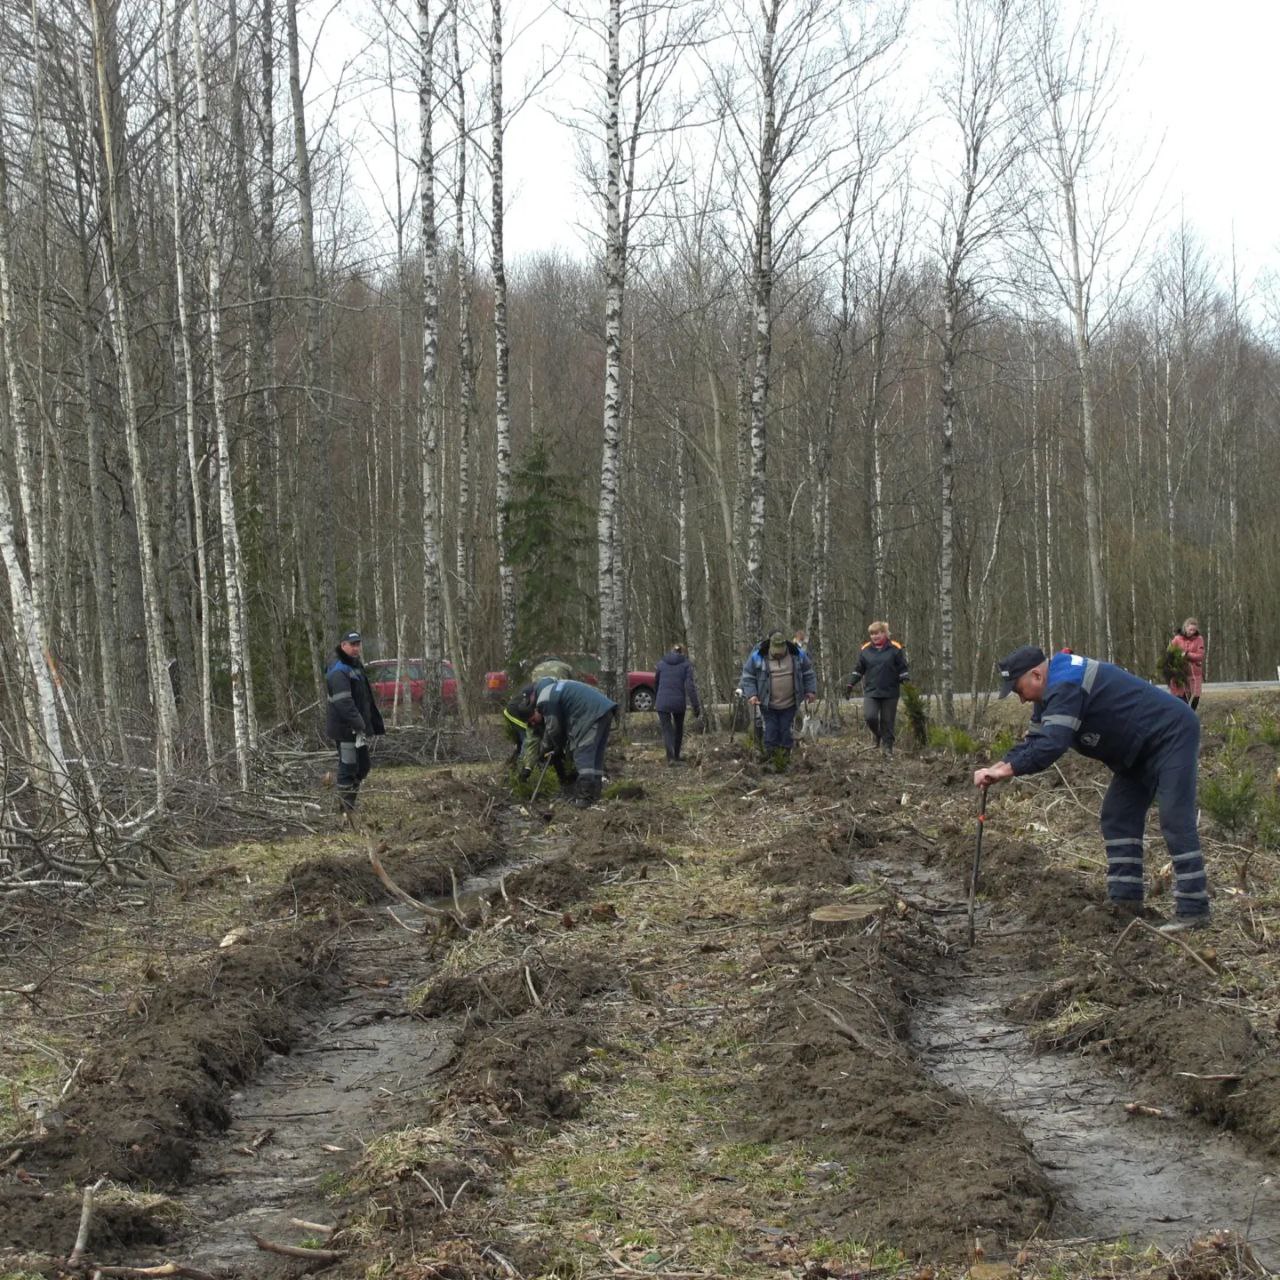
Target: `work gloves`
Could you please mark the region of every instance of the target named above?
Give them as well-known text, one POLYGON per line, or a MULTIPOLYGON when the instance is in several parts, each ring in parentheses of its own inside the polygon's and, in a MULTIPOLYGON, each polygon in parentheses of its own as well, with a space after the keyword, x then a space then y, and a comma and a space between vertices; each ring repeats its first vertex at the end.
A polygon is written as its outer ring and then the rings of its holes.
POLYGON ((367 736, 362 732, 355 734, 354 744, 357 749, 365 748, 368 744, 367 736))

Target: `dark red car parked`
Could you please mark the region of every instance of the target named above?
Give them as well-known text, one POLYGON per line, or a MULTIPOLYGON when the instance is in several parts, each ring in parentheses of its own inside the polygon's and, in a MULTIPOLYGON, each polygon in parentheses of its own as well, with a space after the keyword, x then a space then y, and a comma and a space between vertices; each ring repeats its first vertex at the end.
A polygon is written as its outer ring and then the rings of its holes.
MULTIPOLYGON (((426 664, 424 658, 412 659, 382 659, 365 663, 365 668, 380 708, 384 711, 390 711, 394 704, 413 710, 421 710, 426 690, 426 664)), ((458 688, 456 673, 450 660, 441 660, 440 700, 445 710, 452 711, 457 708, 458 688)))

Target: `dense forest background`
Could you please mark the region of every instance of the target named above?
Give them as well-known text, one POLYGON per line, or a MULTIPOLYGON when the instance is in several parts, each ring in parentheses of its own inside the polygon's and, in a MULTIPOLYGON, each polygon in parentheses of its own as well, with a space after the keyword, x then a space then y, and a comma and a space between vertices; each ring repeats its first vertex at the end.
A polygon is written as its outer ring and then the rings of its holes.
POLYGON ((0 11, 0 522, 4 748, 67 780, 78 758, 153 755, 157 778, 224 765, 246 780, 263 730, 318 723, 322 667, 341 629, 360 627, 369 657, 449 657, 462 675, 467 715, 480 704, 483 673, 555 645, 599 652, 608 682, 686 640, 710 696, 727 697, 746 647, 772 626, 807 628, 826 695, 837 695, 870 619, 886 618, 911 652, 913 675, 950 716, 953 691, 990 688, 993 657, 1015 643, 1068 644, 1152 675, 1173 628, 1194 613, 1208 635, 1210 679, 1270 677, 1277 666, 1280 357, 1270 265, 1212 252, 1149 179, 1155 156, 1127 142, 1124 55, 1099 12, 1046 0, 953 0, 935 32, 940 73, 912 96, 904 10, 889 0, 595 0, 545 13, 477 0, 355 6, 368 41, 358 52, 326 46, 325 14, 288 0, 23 0, 0 11), (582 161, 577 216, 590 251, 506 255, 505 128, 571 69, 583 92, 543 127, 571 131, 582 161), (544 22, 562 43, 555 59, 512 73, 508 46, 544 22), (359 152, 371 121, 398 161, 375 183, 359 152), (346 65, 342 94, 307 92, 317 58, 346 65), (361 131, 346 128, 355 103, 369 103, 361 131))

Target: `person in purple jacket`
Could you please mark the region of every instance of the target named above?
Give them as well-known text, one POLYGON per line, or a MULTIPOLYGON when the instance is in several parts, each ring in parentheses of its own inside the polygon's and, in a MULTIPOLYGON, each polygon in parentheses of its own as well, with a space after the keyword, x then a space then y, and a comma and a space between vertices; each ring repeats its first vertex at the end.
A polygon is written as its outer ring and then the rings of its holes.
POLYGON ((657 664, 654 671, 655 685, 655 704, 664 740, 668 766, 680 765, 686 709, 691 707, 696 718, 702 714, 693 666, 681 644, 673 644, 672 648, 657 664))

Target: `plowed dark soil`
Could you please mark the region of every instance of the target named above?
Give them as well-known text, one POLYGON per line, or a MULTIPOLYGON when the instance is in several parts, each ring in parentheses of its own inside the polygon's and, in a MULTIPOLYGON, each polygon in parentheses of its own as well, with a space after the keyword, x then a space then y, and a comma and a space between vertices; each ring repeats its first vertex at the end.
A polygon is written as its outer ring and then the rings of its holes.
MULTIPOLYGON (((1185 948, 1117 925, 1104 911, 1096 824, 1097 770, 1076 760, 1058 776, 991 796, 976 947, 968 947, 964 898, 975 833, 971 762, 903 752, 888 766, 853 740, 806 746, 780 775, 708 739, 692 769, 666 771, 657 748, 628 746, 625 778, 638 792, 582 813, 554 801, 532 815, 501 791, 501 779, 442 778, 419 792, 425 812, 383 823, 374 804, 367 819, 393 880, 437 909, 425 917, 399 905, 370 870, 362 845, 299 860, 261 902, 250 940, 206 956, 148 994, 88 1055, 65 1105, 65 1126, 23 1151, 24 1182, 0 1173, 1 1243, 30 1250, 70 1247, 83 1184, 105 1175, 127 1186, 182 1187, 213 1134, 252 1132, 241 1095, 269 1057, 257 1102, 287 1102, 291 1048, 306 1047, 306 1121, 278 1120, 274 1221, 326 1212, 337 1223, 335 1275, 478 1278, 543 1275, 842 1276, 869 1274, 877 1245, 901 1260, 960 1268, 980 1237, 990 1256, 1012 1257, 1071 1222, 1070 1188, 1008 1105, 949 1087, 947 1036, 920 1030, 944 1003, 958 1039, 968 1034, 964 1001, 980 980, 996 980, 1005 1016, 1047 1054, 1087 1054, 1090 1072, 1154 1103, 1179 1143, 1229 1129, 1256 1152, 1280 1158, 1280 1081, 1269 979, 1249 970, 1272 946, 1259 903, 1218 902, 1220 922, 1185 948), (330 1122, 345 1134, 330 1165, 314 1153, 330 1122), (291 1200, 289 1163, 297 1152, 309 1187, 291 1200), (477 873, 491 882, 464 899, 458 919, 453 893, 477 873), (755 1161, 802 1171, 776 1184, 757 1174, 755 1161), (812 918, 816 906, 848 907, 844 921, 812 918), (670 1187, 665 1203, 645 1200, 647 1182, 670 1187), (432 1054, 416 1078, 417 1031, 432 1054), (369 1032, 347 1043, 337 1034, 348 1024, 369 1032), (326 1200, 319 1171, 329 1168, 336 1188, 326 1200), (378 1017, 395 1022, 395 1035, 375 1035, 378 1017)), ((111 1203, 95 1218, 94 1257, 155 1262, 167 1228, 150 1213, 111 1203)), ((180 1250, 193 1258, 226 1204, 244 1212, 253 1197, 215 1193, 226 1147, 187 1190, 194 1223, 180 1250)), ((243 1276, 265 1272, 221 1243, 210 1255, 243 1276)), ((1118 1161, 1107 1176, 1140 1176, 1118 1161)), ((993 1014, 971 1017, 980 1037, 993 1014)))

